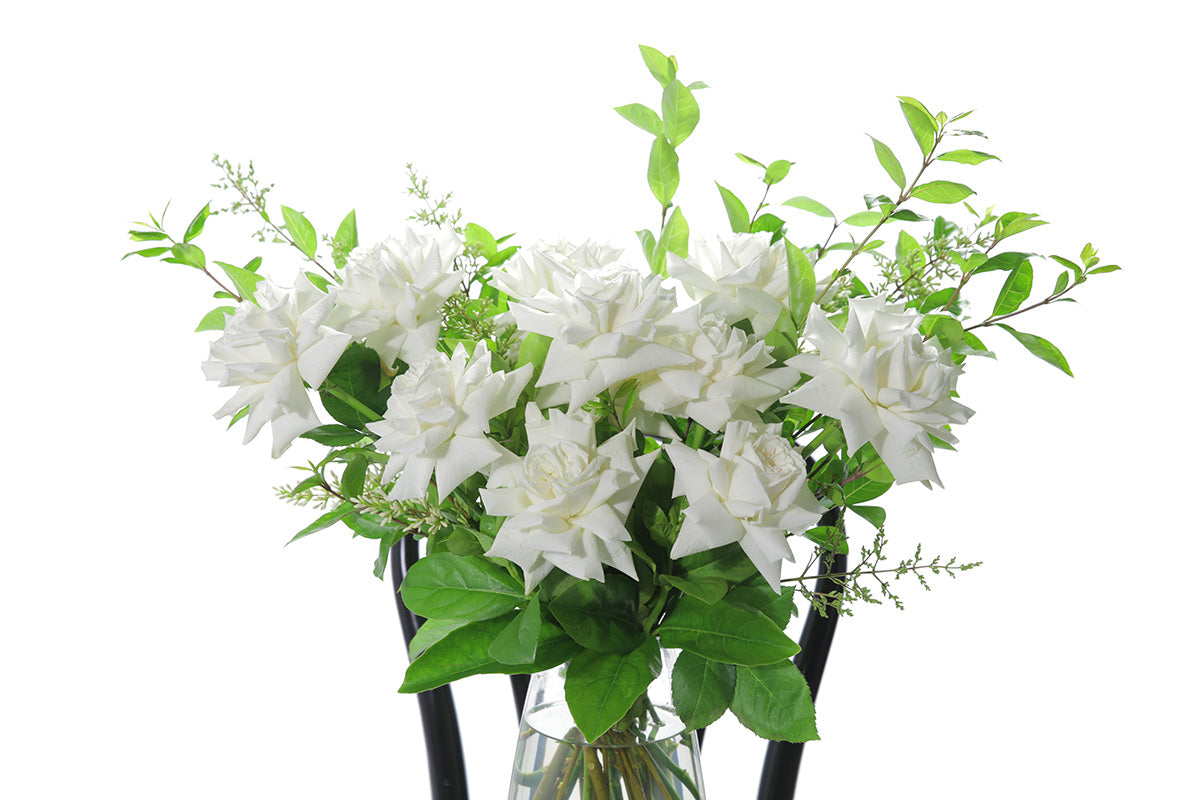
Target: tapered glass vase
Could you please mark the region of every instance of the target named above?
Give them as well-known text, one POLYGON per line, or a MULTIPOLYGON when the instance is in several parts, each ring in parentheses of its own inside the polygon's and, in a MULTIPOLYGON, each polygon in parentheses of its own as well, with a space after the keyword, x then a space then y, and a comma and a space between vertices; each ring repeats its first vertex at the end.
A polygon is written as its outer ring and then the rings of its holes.
POLYGON ((705 800, 696 735, 684 726, 672 707, 670 681, 675 654, 663 650, 661 673, 623 719, 589 744, 574 723, 565 698, 565 665, 533 676, 522 715, 508 800, 705 800))

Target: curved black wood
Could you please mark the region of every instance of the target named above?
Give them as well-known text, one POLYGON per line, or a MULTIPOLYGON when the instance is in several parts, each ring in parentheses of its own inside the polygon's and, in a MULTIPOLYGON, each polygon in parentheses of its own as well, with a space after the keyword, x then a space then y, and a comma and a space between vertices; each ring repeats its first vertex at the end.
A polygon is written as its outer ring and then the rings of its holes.
MULTIPOLYGON (((423 727, 433 800, 468 800, 465 765, 460 733, 451 688, 447 685, 417 695, 423 727)), ((392 584, 406 649, 424 620, 405 607, 399 591, 404 576, 419 557, 418 542, 411 536, 406 536, 390 550, 392 584)))
MULTIPOLYGON (((837 612, 829 607, 824 618, 814 609, 810 609, 799 642, 801 650, 793 660, 807 680, 812 696, 815 700, 830 651, 837 622, 837 612)), ((758 800, 790 800, 794 798, 804 744, 773 741, 768 744, 759 787, 758 800)), ((813 591, 820 593, 837 591, 841 585, 834 579, 819 578, 813 591)), ((845 554, 835 554, 832 560, 830 572, 839 573, 846 571, 847 559, 845 554)), ((836 524, 836 515, 832 521, 822 520, 820 524, 836 524)))

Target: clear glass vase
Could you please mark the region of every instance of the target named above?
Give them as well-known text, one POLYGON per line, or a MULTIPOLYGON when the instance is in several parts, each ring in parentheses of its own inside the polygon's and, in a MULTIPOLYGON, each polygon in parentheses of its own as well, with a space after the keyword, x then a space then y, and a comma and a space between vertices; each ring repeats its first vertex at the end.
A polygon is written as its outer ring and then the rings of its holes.
POLYGON ((674 652, 663 650, 661 672, 623 720, 592 743, 587 742, 574 723, 565 698, 565 665, 532 676, 520 727, 508 800, 705 800, 696 735, 675 714, 671 697, 670 677, 674 663, 674 652))

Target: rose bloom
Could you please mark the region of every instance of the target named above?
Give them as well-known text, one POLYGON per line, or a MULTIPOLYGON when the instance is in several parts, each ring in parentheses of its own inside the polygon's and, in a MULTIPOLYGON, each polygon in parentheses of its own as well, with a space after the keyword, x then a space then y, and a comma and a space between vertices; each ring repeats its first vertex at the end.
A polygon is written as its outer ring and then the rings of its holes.
POLYGON ((784 308, 789 289, 786 244, 781 240, 772 245, 769 231, 752 234, 745 233, 719 237, 714 241, 697 240, 691 257, 684 259, 672 253, 667 254, 667 273, 680 282, 690 297, 699 302, 702 314, 719 314, 732 323, 749 318, 755 335, 764 337, 774 326, 784 308))
POLYGON ((670 554, 673 559, 737 542, 776 593, 780 591, 782 561, 794 560, 787 538, 788 532, 801 532, 815 523, 824 511, 807 487, 806 463, 800 451, 780 435, 781 425, 756 425, 741 420, 729 423, 719 456, 675 442, 663 445, 676 469, 673 496, 685 496, 688 502, 680 532, 670 554))
POLYGON ((496 467, 480 497, 488 514, 506 517, 487 555, 509 559, 523 568, 527 593, 556 567, 580 579, 604 581, 603 567, 607 564, 636 579, 637 575, 627 542, 633 537, 624 526, 635 498, 656 453, 633 457, 633 428, 629 428, 596 446, 594 416, 584 412, 566 414, 552 408, 547 419, 533 403, 525 407, 529 449, 525 457, 496 467))
POLYGON ((587 241, 577 246, 562 239, 552 244, 540 241, 529 247, 523 248, 491 275, 491 283, 511 297, 520 300, 531 298, 543 292, 558 296, 575 287, 578 274, 601 269, 617 261, 621 250, 587 241))
POLYGON ((348 256, 344 281, 339 291, 336 311, 331 323, 376 351, 386 365, 391 365, 398 357, 409 364, 421 360, 434 352, 440 330, 440 312, 447 299, 458 288, 461 274, 453 268, 454 260, 462 250, 462 244, 452 231, 440 231, 431 235, 419 235, 408 228, 403 239, 390 238, 369 248, 358 247, 348 256))
POLYGON ((921 315, 904 311, 903 305, 888 305, 882 297, 850 299, 845 332, 838 330, 815 305, 811 311, 802 337, 817 348, 817 353, 802 354, 790 362, 814 377, 782 400, 840 420, 849 451, 853 453, 870 441, 898 483, 918 481, 941 483, 933 461, 930 434, 952 444, 958 439, 944 427, 950 423, 963 424, 974 412, 951 397, 963 368, 953 363, 949 352, 926 340, 919 330, 921 315))
POLYGON ((272 457, 280 456, 296 437, 320 425, 306 388, 319 387, 350 342, 350 336, 324 324, 336 300, 332 286, 328 295, 320 290, 301 272, 292 291, 285 291, 264 280, 258 285, 256 302, 243 301, 226 322, 224 333, 210 347, 210 358, 201 365, 206 378, 238 389, 232 398, 215 413, 218 418, 233 415, 248 406, 244 443, 253 440, 266 422, 271 421, 273 438, 272 457))

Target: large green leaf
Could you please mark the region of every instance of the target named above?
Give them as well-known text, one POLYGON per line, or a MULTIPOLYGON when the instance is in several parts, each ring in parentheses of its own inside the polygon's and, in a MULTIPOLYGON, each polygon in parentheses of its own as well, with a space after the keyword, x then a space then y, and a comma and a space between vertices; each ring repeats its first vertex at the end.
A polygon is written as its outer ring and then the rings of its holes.
POLYGON ((326 512, 293 536, 289 543, 330 527, 357 511, 353 503, 345 502, 330 511, 326 512))
POLYGON ((573 718, 582 733, 589 742, 594 741, 625 716, 662 668, 659 644, 652 638, 648 638, 634 651, 624 654, 600 653, 587 650, 571 660, 565 679, 565 696, 573 718))
POLYGON ((405 693, 426 691, 467 676, 478 674, 521 674, 539 672, 556 666, 576 656, 580 651, 579 646, 555 626, 543 624, 540 630, 536 660, 525 664, 505 664, 492 657, 489 652, 491 645, 516 616, 515 612, 508 616, 469 623, 448 633, 432 644, 410 664, 400 690, 405 693))
POLYGON ((894 183, 902 190, 906 187, 907 183, 901 164, 890 148, 884 143, 870 136, 873 143, 877 159, 894 183))
POLYGON ((614 110, 633 124, 657 137, 664 134, 663 122, 654 110, 640 103, 636 103, 614 108, 614 110))
POLYGON ((712 724, 724 714, 733 698, 736 680, 735 666, 709 660, 684 650, 678 657, 672 675, 672 694, 678 715, 690 729, 698 729, 712 724))
POLYGON ((750 218, 749 213, 742 201, 732 192, 719 184, 717 184, 731 228, 734 233, 748 233, 750 229, 750 218))
POLYGON ((786 248, 788 263, 789 291, 789 305, 792 318, 798 330, 802 330, 815 297, 816 280, 814 267, 803 249, 787 241, 786 248))
POLYGON ((936 140, 937 130, 937 124, 933 117, 923 104, 911 97, 899 96, 901 107, 907 122, 923 154, 927 156, 931 154, 936 140))
POLYGON ((698 104, 690 90, 676 79, 669 82, 664 88, 662 100, 662 110, 663 132, 672 145, 677 147, 688 138, 699 122, 700 113, 698 104))
POLYGON ((816 215, 828 218, 835 218, 834 213, 824 205, 817 201, 809 197, 803 196, 797 196, 784 201, 782 205, 792 207, 812 213, 816 215))
POLYGON ((360 343, 352 343, 341 356, 327 377, 319 395, 325 408, 336 421, 352 428, 363 429, 366 422, 382 417, 390 394, 390 387, 382 384, 382 374, 379 356, 371 349, 360 343), (336 387, 354 398, 375 414, 370 417, 328 391, 329 387, 336 387))
POLYGON ((496 563, 480 556, 454 556, 447 553, 422 557, 407 573, 401 588, 401 594, 406 606, 419 615, 432 618, 483 620, 507 614, 526 598, 520 582, 496 563))
POLYGON ((188 225, 184 235, 183 242, 189 242, 195 238, 202 232, 206 219, 211 215, 210 208, 210 204, 206 204, 195 216, 188 225))
POLYGON ((535 598, 522 610, 497 637, 489 648, 489 654, 499 662, 509 664, 523 664, 531 662, 536 658, 539 633, 541 629, 541 620, 540 605, 535 598))
POLYGON ((818 739, 812 696, 806 681, 796 666, 789 661, 782 660, 773 664, 755 667, 739 666, 731 709, 743 725, 761 737, 771 740, 799 743, 818 739))
POLYGON ((681 648, 710 659, 726 663, 753 666, 769 664, 795 655, 800 648, 782 630, 763 613, 747 606, 724 599, 709 606, 697 598, 684 595, 659 626, 658 632, 665 647, 681 648))
POLYGON ((669 204, 674 195, 679 183, 678 157, 673 147, 664 136, 658 136, 652 145, 647 174, 648 182, 652 192, 661 205, 665 207, 669 204))
POLYGON ((317 235, 312 224, 302 213, 283 205, 281 209, 284 219, 284 224, 295 243, 304 254, 310 258, 315 255, 317 244, 317 235))
POLYGON ((638 583, 622 574, 608 574, 605 581, 578 581, 569 586, 551 601, 549 609, 563 629, 582 646, 594 651, 622 653, 629 652, 642 644, 645 636, 636 623, 638 599, 638 583))
POLYGON ((675 78, 676 68, 671 58, 654 48, 646 45, 639 45, 644 62, 651 73, 660 84, 665 87, 669 82, 675 78))
POLYGON ((1003 328, 1016 338, 1029 352, 1073 377, 1069 364, 1059 349, 1046 339, 1035 335, 1018 331, 1003 323, 997 323, 999 327, 1003 328))
POLYGON ((962 184, 943 180, 935 180, 916 186, 912 191, 912 196, 928 202, 943 204, 952 204, 961 201, 974 194, 974 190, 962 184))
POLYGON ((987 160, 999 160, 997 156, 978 151, 963 149, 945 152, 938 156, 937 160, 966 164, 971 165, 976 165, 987 160))
POLYGON ((1005 315, 1016 311, 1029 296, 1032 288, 1033 276, 1032 266, 1030 260, 1025 260, 1015 269, 1009 273, 999 293, 992 313, 992 317, 1005 315))

